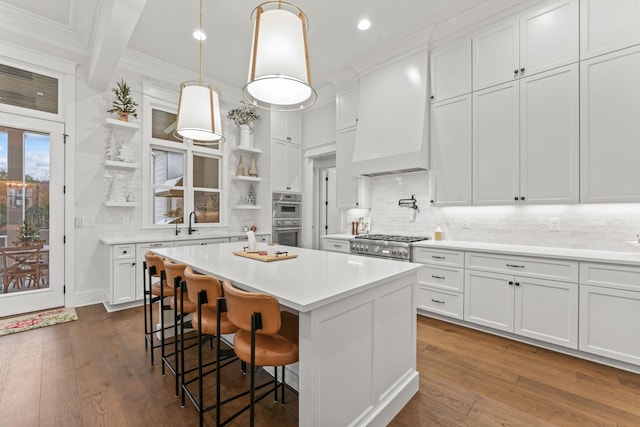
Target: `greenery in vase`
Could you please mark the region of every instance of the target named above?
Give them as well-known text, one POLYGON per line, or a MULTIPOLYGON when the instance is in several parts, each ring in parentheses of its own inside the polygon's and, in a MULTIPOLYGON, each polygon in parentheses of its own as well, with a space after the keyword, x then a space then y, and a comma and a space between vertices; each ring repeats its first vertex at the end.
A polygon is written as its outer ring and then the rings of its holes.
POLYGON ((24 246, 29 246, 33 242, 39 239, 39 235, 40 231, 39 227, 32 221, 25 219, 22 225, 18 228, 17 240, 13 242, 15 245, 24 246))
POLYGON ((112 108, 106 112, 121 114, 127 114, 137 118, 136 108, 138 105, 133 99, 131 95, 131 89, 122 78, 121 81, 116 83, 116 87, 112 88, 112 91, 115 95, 116 99, 112 103, 112 108))
POLYGON ((250 125, 254 122, 261 118, 257 113, 255 106, 248 105, 242 100, 242 107, 232 109, 227 113, 227 118, 233 121, 236 126, 246 125, 250 125))

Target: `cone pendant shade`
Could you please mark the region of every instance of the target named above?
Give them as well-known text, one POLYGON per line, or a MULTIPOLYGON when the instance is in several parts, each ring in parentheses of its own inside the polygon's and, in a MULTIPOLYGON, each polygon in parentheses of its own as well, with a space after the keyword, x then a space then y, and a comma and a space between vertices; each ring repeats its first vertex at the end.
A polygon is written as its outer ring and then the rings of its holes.
POLYGON ((253 41, 250 62, 248 82, 243 89, 243 95, 248 102, 262 108, 281 111, 290 111, 302 109, 310 106, 315 102, 317 95, 311 84, 306 34, 307 28, 307 19, 305 13, 295 6, 285 2, 272 1, 261 4, 252 12, 253 24, 253 41))
POLYGON ((202 84, 198 82, 183 82, 181 87, 177 121, 176 126, 176 131, 180 136, 198 141, 224 141, 222 134, 222 129, 219 104, 219 93, 210 85, 202 84))

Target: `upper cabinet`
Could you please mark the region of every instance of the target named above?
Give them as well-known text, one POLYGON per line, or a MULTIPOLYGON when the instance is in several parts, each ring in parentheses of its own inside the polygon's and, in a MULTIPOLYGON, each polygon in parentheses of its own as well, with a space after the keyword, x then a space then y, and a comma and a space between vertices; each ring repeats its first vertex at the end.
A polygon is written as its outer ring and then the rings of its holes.
POLYGON ((272 191, 295 192, 302 192, 302 146, 277 139, 272 139, 271 159, 272 185, 272 191))
POLYGON ((580 109, 581 139, 581 202, 640 202, 640 168, 637 163, 640 156, 640 145, 637 140, 640 133, 640 88, 636 81, 640 73, 640 45, 587 60, 581 63, 580 109))
POLYGON ((366 177, 354 177, 351 172, 351 164, 356 133, 356 129, 352 128, 344 131, 339 131, 337 136, 336 163, 336 176, 337 186, 336 190, 337 204, 339 209, 360 208, 370 208, 370 179, 366 177))
POLYGON ((353 86, 348 89, 341 91, 336 94, 336 108, 337 120, 336 127, 338 131, 357 126, 358 113, 359 91, 357 86, 353 86))
POLYGON ((273 111, 271 114, 271 138, 302 145, 302 124, 300 112, 287 112, 273 111))
POLYGON ((578 19, 579 9, 578 0, 565 0, 550 4, 545 7, 523 15, 518 19, 499 24, 474 36, 472 40, 473 76, 473 90, 475 91, 554 68, 576 62, 579 57, 579 36, 578 19))
POLYGON ((471 40, 467 40, 448 46, 444 48, 436 49, 430 54, 430 68, 431 90, 430 98, 433 102, 437 102, 458 96, 466 94, 471 92, 471 40))
POLYGON ((580 6, 580 49, 581 59, 586 59, 640 43, 640 0, 582 0, 580 6))

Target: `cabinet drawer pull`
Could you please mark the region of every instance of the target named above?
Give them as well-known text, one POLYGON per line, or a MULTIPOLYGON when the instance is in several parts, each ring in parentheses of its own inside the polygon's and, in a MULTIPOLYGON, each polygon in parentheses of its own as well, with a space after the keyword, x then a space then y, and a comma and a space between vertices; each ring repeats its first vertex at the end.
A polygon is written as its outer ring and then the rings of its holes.
POLYGON ((445 276, 440 276, 432 275, 432 278, 437 279, 439 279, 444 280, 445 278, 445 276))
POLYGON ((432 298, 431 301, 435 303, 442 304, 443 304, 446 302, 444 301, 437 300, 432 298))
POLYGON ((438 259, 443 260, 446 258, 443 256, 438 256, 432 255, 433 260, 434 259, 438 259))
POLYGON ((506 266, 509 267, 516 268, 520 268, 524 269, 526 267, 523 265, 508 264, 507 262, 506 266))
POLYGON ((333 247, 336 248, 340 248, 343 246, 339 244, 333 244, 333 247))
POLYGON ((161 246, 164 244, 162 243, 153 243, 148 246, 152 247, 156 247, 161 246))

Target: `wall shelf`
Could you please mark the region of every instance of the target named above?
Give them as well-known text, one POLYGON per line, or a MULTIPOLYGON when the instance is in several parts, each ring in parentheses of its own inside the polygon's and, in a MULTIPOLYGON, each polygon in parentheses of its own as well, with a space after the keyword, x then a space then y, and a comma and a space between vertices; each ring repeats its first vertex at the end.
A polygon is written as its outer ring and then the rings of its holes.
POLYGON ((262 178, 258 177, 254 177, 241 175, 237 175, 232 177, 233 180, 242 181, 247 181, 258 182, 262 181, 262 178))
POLYGON ((137 169, 140 165, 137 163, 124 162, 120 161, 106 160, 105 162, 105 166, 107 167, 123 169, 137 169))
POLYGON ((236 205, 232 206, 232 209, 245 210, 257 210, 261 209, 261 206, 259 205, 246 205, 242 204, 244 205, 236 205))
POLYGON ((106 124, 110 126, 126 129, 133 131, 137 130, 140 128, 140 124, 138 123, 127 122, 115 119, 110 118, 106 118, 106 124))
POLYGON ((111 207, 135 207, 139 205, 135 202, 120 202, 106 201, 104 206, 111 207))
POLYGON ((249 147, 237 146, 232 148, 233 153, 234 152, 241 152, 255 154, 261 154, 262 150, 257 148, 249 147))

